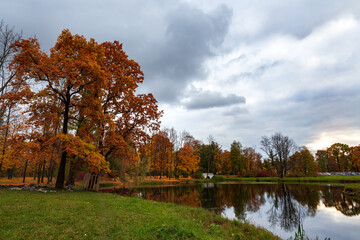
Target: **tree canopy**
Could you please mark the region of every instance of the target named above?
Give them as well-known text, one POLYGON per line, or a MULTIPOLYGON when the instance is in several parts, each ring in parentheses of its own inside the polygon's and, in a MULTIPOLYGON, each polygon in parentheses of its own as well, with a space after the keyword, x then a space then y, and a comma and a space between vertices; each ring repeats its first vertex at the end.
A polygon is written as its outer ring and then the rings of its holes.
POLYGON ((18 104, 23 104, 22 111, 28 115, 27 123, 31 133, 37 133, 42 136, 47 136, 46 142, 53 138, 60 140, 61 144, 57 144, 61 153, 56 187, 62 188, 64 183, 66 161, 76 164, 85 163, 88 170, 95 173, 109 171, 109 161, 136 160, 136 156, 127 156, 132 148, 136 148, 141 142, 150 137, 149 133, 159 128, 159 119, 163 112, 158 110, 157 102, 152 94, 136 94, 136 89, 145 79, 138 63, 128 58, 120 43, 116 41, 99 44, 93 39, 87 40, 84 36, 74 35, 68 30, 63 30, 54 47, 50 49, 50 54, 41 51, 39 42, 33 38, 16 41, 13 45, 15 53, 9 68, 16 73, 10 83, 15 86, 19 86, 19 90, 10 92, 2 99, 17 101, 18 104), (27 102, 20 102, 19 92, 27 92, 20 94, 27 102))

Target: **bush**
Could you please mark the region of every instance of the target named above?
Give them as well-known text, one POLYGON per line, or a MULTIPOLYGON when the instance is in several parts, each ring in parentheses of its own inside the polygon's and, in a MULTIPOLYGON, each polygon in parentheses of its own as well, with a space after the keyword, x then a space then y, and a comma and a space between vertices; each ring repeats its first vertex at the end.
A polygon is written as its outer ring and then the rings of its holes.
POLYGON ((212 180, 217 181, 225 181, 226 179, 222 176, 214 176, 212 179, 212 180))
POLYGON ((182 172, 182 177, 186 178, 189 177, 189 173, 187 172, 182 172))
POLYGON ((276 175, 276 173, 272 171, 266 170, 259 170, 257 173, 257 177, 275 177, 276 175))
POLYGON ((198 171, 199 172, 195 172, 194 177, 196 179, 203 179, 204 178, 202 173, 198 171))

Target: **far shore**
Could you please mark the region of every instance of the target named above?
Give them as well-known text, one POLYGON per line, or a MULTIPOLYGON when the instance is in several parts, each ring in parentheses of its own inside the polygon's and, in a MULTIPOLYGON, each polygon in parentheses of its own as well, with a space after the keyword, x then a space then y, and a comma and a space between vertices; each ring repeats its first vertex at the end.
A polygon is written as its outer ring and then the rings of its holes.
MULTIPOLYGON (((157 176, 157 177, 152 176, 134 180, 128 180, 124 182, 119 180, 115 180, 103 179, 100 184, 100 191, 107 192, 119 188, 147 187, 158 186, 172 186, 182 184, 188 184, 212 182, 253 182, 258 183, 263 182, 296 184, 337 184, 344 185, 345 189, 345 194, 356 197, 360 197, 360 176, 336 175, 320 175, 308 177, 286 177, 282 178, 278 177, 241 177, 230 175, 217 175, 212 179, 207 179, 181 178, 177 179, 157 176)), ((54 187, 54 183, 47 184, 43 183, 37 184, 36 180, 30 177, 27 177, 24 184, 21 178, 16 178, 10 179, 4 178, 0 178, 0 186, 8 185, 13 186, 34 184, 38 186, 52 188, 54 187)), ((75 184, 75 189, 82 189, 82 183, 78 180, 75 184)))

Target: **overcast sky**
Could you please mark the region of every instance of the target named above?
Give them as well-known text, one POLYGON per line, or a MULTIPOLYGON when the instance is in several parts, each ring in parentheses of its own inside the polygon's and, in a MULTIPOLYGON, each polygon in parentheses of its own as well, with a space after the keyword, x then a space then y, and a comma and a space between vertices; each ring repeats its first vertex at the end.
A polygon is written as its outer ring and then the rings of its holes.
POLYGON ((163 127, 175 127, 178 131, 186 130, 205 143, 210 134, 227 150, 234 139, 246 146, 256 147, 259 151, 261 136, 280 132, 291 137, 299 145, 306 145, 312 150, 324 148, 336 142, 342 142, 351 145, 360 145, 360 1, 356 0, 232 0, 225 1, 217 0, 155 0, 151 1, 141 0, 122 1, 116 0, 83 1, 19 0, 1 0, 0 17, 7 24, 23 31, 23 37, 37 36, 44 52, 52 47, 61 31, 67 27, 74 34, 80 34, 99 42, 119 40, 129 56, 140 64, 145 74, 145 81, 139 92, 152 92, 165 112, 162 122, 163 127))

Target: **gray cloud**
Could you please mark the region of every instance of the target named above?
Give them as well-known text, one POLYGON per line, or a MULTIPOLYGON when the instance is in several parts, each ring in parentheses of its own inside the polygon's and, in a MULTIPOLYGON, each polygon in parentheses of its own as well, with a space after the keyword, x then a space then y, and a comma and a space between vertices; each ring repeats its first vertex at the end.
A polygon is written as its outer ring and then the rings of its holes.
POLYGON ((247 114, 249 113, 249 110, 248 109, 243 107, 236 106, 234 107, 233 107, 223 112, 223 115, 226 116, 235 116, 247 114))
POLYGON ((264 63, 258 66, 252 71, 243 72, 235 76, 229 80, 229 83, 232 83, 237 81, 240 79, 250 79, 254 80, 260 77, 265 73, 270 70, 280 65, 282 63, 279 61, 273 61, 275 62, 264 63))
POLYGON ((228 0, 224 6, 221 0, 207 1, 170 1, 166 0, 148 1, 140 0, 126 1, 108 0, 106 4, 96 0, 62 1, 47 1, 41 0, 23 1, 3 0, 0 10, 0 16, 6 23, 24 32, 24 37, 36 35, 43 49, 47 51, 55 42, 62 29, 69 28, 73 34, 81 34, 88 38, 93 37, 97 42, 119 40, 130 58, 138 62, 145 74, 145 80, 139 92, 153 92, 161 107, 167 106, 163 121, 179 129, 186 129, 202 140, 212 133, 226 149, 235 138, 247 146, 258 145, 261 136, 280 131, 293 138, 299 144, 306 144, 321 135, 344 129, 359 129, 360 123, 359 66, 360 60, 359 36, 360 2, 355 0, 291 0, 287 1, 279 0, 264 1, 260 0, 228 0), (340 37, 333 37, 348 26, 346 22, 324 32, 320 29, 332 21, 344 18, 351 17, 354 25, 340 37), (195 82, 200 91, 189 94, 184 91, 195 82), (201 83, 207 84, 218 92, 207 92, 201 89, 201 83), (209 117, 204 126, 204 113, 209 117), (297 43, 286 46, 287 41, 297 43), (249 103, 244 107, 245 96, 249 103), (189 111, 194 109, 204 109, 201 111, 189 111), (232 91, 238 94, 226 95, 232 91), (278 38, 284 39, 276 44, 278 38))
POLYGON ((202 109, 220 107, 231 106, 237 104, 243 104, 247 101, 246 100, 243 96, 238 96, 234 94, 230 94, 226 96, 224 96, 219 92, 206 91, 204 92, 197 92, 199 93, 193 95, 189 100, 185 100, 184 102, 184 106, 188 109, 193 110, 198 109, 202 109))
POLYGON ((288 1, 276 0, 264 2, 260 0, 248 0, 241 3, 243 7, 236 13, 239 14, 248 15, 247 11, 250 9, 256 9, 258 13, 266 13, 266 17, 261 30, 254 35, 250 35, 245 32, 242 36, 242 40, 250 42, 256 40, 260 40, 269 35, 278 34, 292 35, 298 38, 303 38, 310 34, 315 28, 323 24, 330 19, 338 17, 344 14, 355 13, 359 16, 360 10, 360 1, 346 0, 341 1, 333 0, 319 0, 315 1, 309 0, 290 0, 288 1))
POLYGON ((154 2, 136 0, 125 3, 113 0, 109 0, 106 5, 95 1, 75 1, 66 0, 59 2, 49 2, 40 0, 16 2, 5 0, 0 11, 1 16, 7 24, 16 26, 16 29, 23 29, 25 37, 37 35, 42 48, 46 51, 53 46, 62 29, 68 28, 75 34, 82 34, 88 38, 92 37, 98 42, 118 40, 124 44, 123 46, 129 57, 140 63, 146 79, 139 92, 153 92, 156 98, 162 102, 174 102, 188 84, 195 78, 205 78, 206 73, 202 65, 207 58, 214 56, 214 50, 220 46, 228 32, 232 16, 232 10, 225 5, 217 5, 212 11, 206 12, 188 3, 161 0, 154 2))
POLYGON ((206 73, 203 67, 204 61, 210 57, 215 56, 212 49, 219 46, 223 41, 228 31, 228 27, 230 23, 232 12, 227 6, 221 5, 208 14, 200 10, 184 4, 169 13, 166 19, 168 23, 166 30, 164 42, 161 43, 152 54, 148 54, 148 57, 144 62, 143 66, 147 79, 145 86, 154 89, 155 95, 160 101, 171 102, 176 100, 178 96, 182 94, 182 90, 187 86, 190 81, 196 78, 205 78, 206 73))

